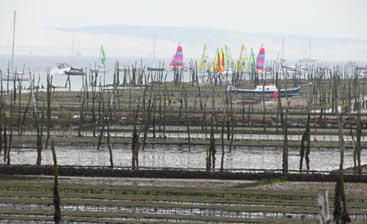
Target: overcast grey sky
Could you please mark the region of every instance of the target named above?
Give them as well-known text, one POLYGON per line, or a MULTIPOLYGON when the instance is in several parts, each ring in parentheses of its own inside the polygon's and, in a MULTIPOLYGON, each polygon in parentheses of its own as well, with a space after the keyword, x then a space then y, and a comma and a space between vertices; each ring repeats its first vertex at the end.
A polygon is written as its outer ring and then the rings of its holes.
POLYGON ((280 33, 299 34, 311 36, 347 37, 367 39, 367 1, 363 0, 263 0, 259 1, 251 0, 185 0, 181 1, 163 0, 100 0, 96 1, 90 0, 0 0, 0 26, 7 30, 11 22, 13 10, 17 10, 17 24, 32 26, 40 26, 75 27, 93 25, 106 25, 111 24, 186 27, 200 27, 223 28, 250 33, 280 33))

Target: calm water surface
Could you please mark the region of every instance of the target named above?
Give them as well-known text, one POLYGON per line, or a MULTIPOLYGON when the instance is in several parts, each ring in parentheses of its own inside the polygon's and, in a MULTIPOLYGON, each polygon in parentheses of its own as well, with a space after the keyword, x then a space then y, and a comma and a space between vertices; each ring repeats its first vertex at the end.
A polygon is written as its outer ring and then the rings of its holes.
MULTIPOLYGON (((193 168, 205 168, 206 147, 200 146, 194 146, 190 149, 177 146, 157 146, 153 147, 149 145, 144 150, 139 152, 139 166, 160 167, 193 168)), ((282 169, 282 148, 264 149, 260 148, 234 147, 230 154, 227 147, 226 149, 224 167, 230 169, 282 169)), ((109 156, 108 149, 103 147, 98 151, 95 146, 82 147, 78 146, 76 147, 56 146, 58 162, 59 165, 109 165, 109 156)), ((331 170, 338 169, 339 163, 339 150, 335 149, 315 149, 311 151, 310 158, 311 162, 310 164, 311 170, 331 170)), ((114 166, 131 166, 131 145, 113 145, 114 166)), ((11 160, 13 164, 35 164, 36 160, 36 149, 13 149, 11 155, 11 160)), ((290 149, 289 154, 289 169, 297 170, 299 166, 299 151, 295 149, 290 149)), ((344 166, 347 167, 353 166, 353 154, 351 150, 346 150, 345 155, 344 166)), ((53 164, 51 152, 49 149, 43 151, 43 157, 42 164, 53 164)), ((220 167, 221 148, 217 146, 216 167, 220 167)), ((362 163, 367 160, 367 153, 362 150, 362 163)))

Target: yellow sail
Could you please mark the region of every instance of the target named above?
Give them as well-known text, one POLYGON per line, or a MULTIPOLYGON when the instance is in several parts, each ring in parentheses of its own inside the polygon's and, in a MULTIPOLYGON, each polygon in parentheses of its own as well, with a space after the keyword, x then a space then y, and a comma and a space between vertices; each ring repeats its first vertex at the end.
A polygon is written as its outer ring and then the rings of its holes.
POLYGON ((202 57, 198 64, 198 67, 200 71, 206 71, 209 65, 209 56, 207 50, 207 46, 205 43, 204 45, 202 57))
POLYGON ((210 72, 212 73, 216 72, 216 70, 218 62, 219 55, 219 51, 217 48, 216 52, 215 57, 210 67, 210 72))
POLYGON ((224 52, 225 56, 225 60, 224 69, 225 71, 232 70, 233 66, 233 61, 230 48, 228 47, 230 46, 225 45, 225 50, 224 52))
POLYGON ((242 45, 239 58, 237 61, 236 66, 236 70, 241 71, 246 71, 244 70, 248 69, 248 59, 247 54, 248 54, 246 46, 243 43, 242 45))

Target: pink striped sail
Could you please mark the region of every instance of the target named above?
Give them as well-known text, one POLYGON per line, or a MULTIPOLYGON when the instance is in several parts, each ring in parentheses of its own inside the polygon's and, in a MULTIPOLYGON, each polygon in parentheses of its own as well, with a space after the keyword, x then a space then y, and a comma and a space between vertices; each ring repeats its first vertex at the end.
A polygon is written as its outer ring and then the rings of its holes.
POLYGON ((261 47, 258 54, 257 59, 257 64, 256 68, 258 71, 262 71, 264 70, 265 60, 265 50, 261 45, 261 47))
POLYGON ((177 48, 176 52, 172 59, 172 60, 169 65, 169 66, 176 67, 182 67, 183 65, 183 53, 182 46, 179 44, 177 48))

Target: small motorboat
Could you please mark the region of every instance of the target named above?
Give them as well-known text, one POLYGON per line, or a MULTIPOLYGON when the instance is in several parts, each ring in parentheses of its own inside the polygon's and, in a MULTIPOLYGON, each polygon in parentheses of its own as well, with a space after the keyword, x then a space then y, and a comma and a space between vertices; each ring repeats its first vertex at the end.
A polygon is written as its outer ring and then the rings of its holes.
POLYGON ((64 74, 70 76, 68 75, 77 76, 82 76, 86 75, 86 72, 81 68, 70 67, 70 70, 69 71, 65 71, 64 74))
POLYGON ((67 71, 70 71, 71 67, 69 64, 65 63, 58 63, 60 64, 56 64, 56 68, 52 69, 50 73, 52 75, 65 75, 66 70, 67 71))

